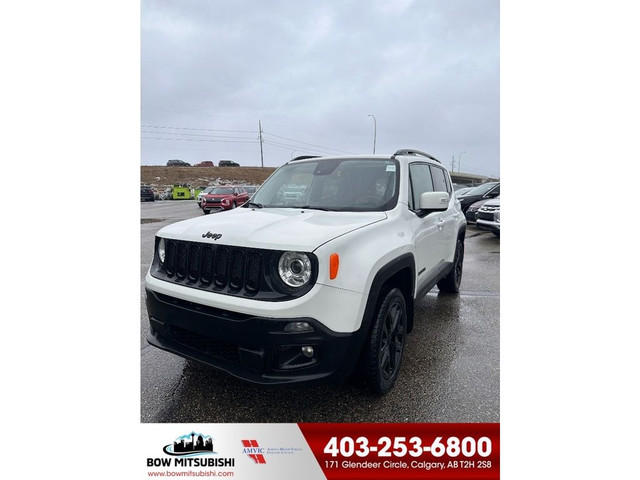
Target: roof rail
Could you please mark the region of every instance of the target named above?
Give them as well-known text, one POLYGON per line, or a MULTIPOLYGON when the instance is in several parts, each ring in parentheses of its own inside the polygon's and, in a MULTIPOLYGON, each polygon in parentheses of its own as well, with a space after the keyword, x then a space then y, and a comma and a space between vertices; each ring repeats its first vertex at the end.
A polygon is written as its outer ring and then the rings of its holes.
POLYGON ((299 156, 289 161, 295 161, 307 159, 314 158, 318 158, 321 156, 317 155, 302 155, 304 156, 299 156))
POLYGON ((434 157, 427 153, 418 150, 412 149, 401 149, 397 151, 396 151, 392 157, 392 158, 399 155, 405 155, 422 156, 433 160, 439 162, 437 163, 442 163, 438 159, 434 157))

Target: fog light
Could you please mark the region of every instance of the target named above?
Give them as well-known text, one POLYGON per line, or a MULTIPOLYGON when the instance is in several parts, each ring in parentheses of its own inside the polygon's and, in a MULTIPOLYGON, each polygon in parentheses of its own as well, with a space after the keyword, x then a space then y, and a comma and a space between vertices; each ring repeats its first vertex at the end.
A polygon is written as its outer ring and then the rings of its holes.
POLYGON ((305 346, 295 345, 288 345, 284 346, 279 346, 274 352, 273 358, 274 364, 274 368, 278 370, 289 370, 305 368, 312 366, 318 363, 318 352, 316 348, 309 345, 305 346))
POLYGON ((313 331, 313 329, 308 322, 293 322, 288 324, 284 327, 284 331, 291 333, 308 332, 313 331))

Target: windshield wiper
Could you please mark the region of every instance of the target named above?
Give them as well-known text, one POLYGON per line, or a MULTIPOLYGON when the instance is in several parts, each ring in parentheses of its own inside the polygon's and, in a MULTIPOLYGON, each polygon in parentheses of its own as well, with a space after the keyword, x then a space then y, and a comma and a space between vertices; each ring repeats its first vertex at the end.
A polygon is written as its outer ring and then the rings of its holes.
POLYGON ((304 205, 306 206, 296 207, 289 207, 291 208, 308 209, 324 211, 336 211, 336 209, 332 209, 320 207, 311 206, 309 205, 304 205))
POLYGON ((249 207, 252 206, 258 208, 264 208, 264 205, 260 203, 252 202, 248 202, 245 204, 249 207))

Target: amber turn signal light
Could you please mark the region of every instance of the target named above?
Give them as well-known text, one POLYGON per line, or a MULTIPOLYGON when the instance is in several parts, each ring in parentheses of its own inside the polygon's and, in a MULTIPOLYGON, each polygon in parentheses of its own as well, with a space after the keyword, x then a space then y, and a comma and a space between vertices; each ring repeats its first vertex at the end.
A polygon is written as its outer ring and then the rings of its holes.
POLYGON ((339 268, 339 256, 337 253, 333 253, 330 257, 330 279, 334 279, 337 277, 339 268))

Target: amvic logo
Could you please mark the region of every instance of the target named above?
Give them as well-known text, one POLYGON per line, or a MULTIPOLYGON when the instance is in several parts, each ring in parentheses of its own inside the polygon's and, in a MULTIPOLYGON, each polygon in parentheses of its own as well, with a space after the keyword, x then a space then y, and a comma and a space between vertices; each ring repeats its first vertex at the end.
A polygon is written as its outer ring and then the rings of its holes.
POLYGON ((248 456, 253 460, 255 464, 267 464, 264 456, 264 448, 259 447, 257 440, 242 440, 243 448, 242 452, 248 456))

